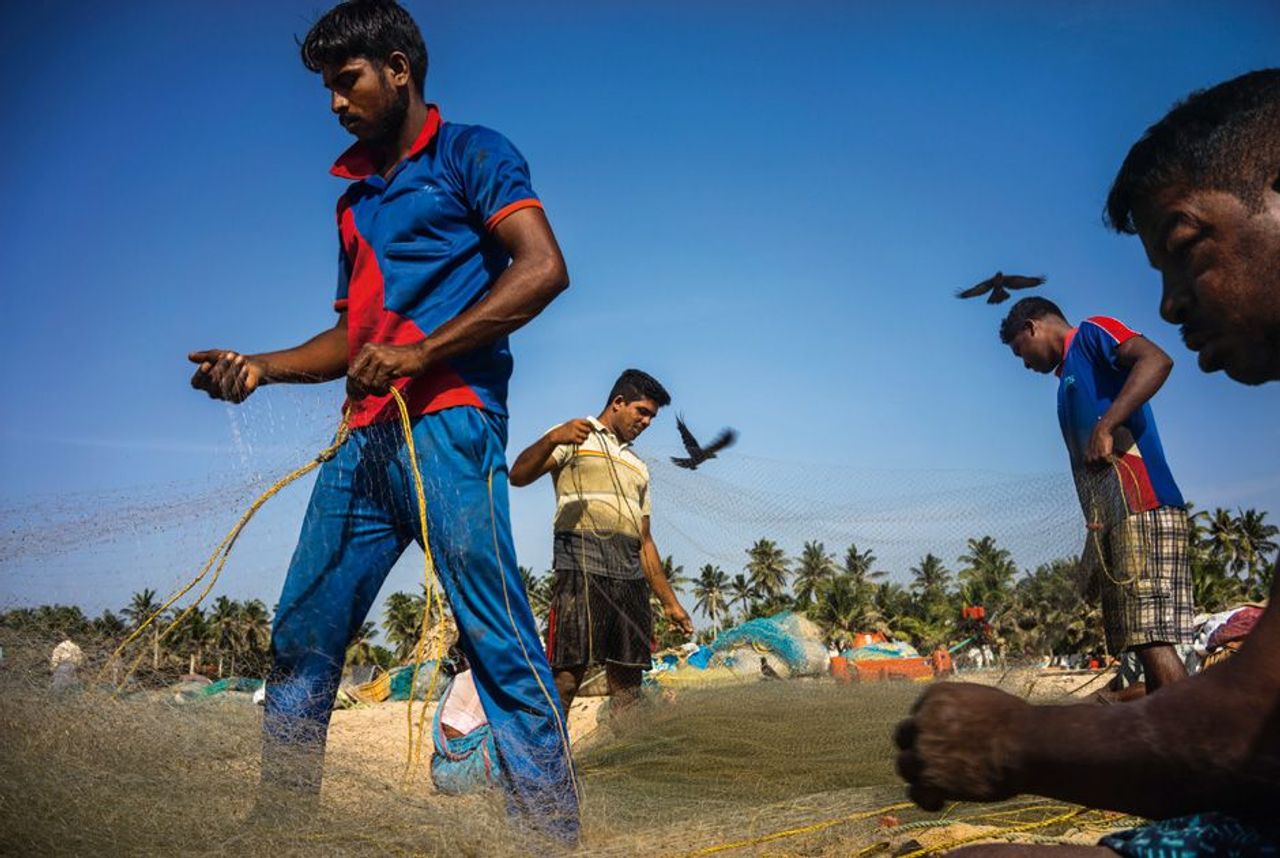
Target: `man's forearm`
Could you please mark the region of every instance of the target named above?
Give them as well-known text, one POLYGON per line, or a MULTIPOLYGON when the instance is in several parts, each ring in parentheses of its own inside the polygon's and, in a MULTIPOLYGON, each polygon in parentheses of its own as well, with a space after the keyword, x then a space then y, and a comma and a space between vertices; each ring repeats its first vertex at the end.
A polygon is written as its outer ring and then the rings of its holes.
POLYGON ((299 346, 279 351, 250 355, 250 359, 258 363, 263 369, 262 383, 313 383, 329 381, 342 377, 347 371, 348 351, 347 331, 344 318, 338 325, 317 335, 299 346))
POLYGON ((518 329, 533 319, 568 286, 567 274, 562 263, 557 259, 515 261, 498 279, 487 296, 476 304, 431 332, 421 344, 431 363, 448 360, 494 342, 518 329))
MULTIPOLYGON (((1016 790, 1159 819, 1205 810, 1254 811, 1280 804, 1280 714, 1275 707, 1280 700, 1253 664, 1229 663, 1137 701, 1105 707, 1088 704, 1029 708, 1017 728, 1019 750, 1016 754, 1016 790)), ((1244 651, 1232 661, 1251 661, 1244 651)), ((1255 656, 1267 657, 1255 647, 1255 656)))
POLYGON ((655 544, 650 537, 643 540, 641 551, 641 562, 642 570, 653 592, 665 609, 673 604, 678 604, 678 600, 663 570, 661 559, 655 544))
POLYGON ((540 438, 518 455, 509 471, 509 482, 514 486, 519 487, 527 485, 535 481, 541 474, 541 468, 548 460, 557 445, 550 438, 549 433, 540 438))
POLYGON ((1121 425, 1157 393, 1169 375, 1172 368, 1171 360, 1161 354, 1145 356, 1135 362, 1120 392, 1102 417, 1101 422, 1110 427, 1114 428, 1121 425))

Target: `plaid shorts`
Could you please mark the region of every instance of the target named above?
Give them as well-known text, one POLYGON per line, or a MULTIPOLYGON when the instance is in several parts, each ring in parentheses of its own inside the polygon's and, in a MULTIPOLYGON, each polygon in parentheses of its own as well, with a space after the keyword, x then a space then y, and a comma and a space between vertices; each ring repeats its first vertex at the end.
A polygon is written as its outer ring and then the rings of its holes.
POLYGON ((1166 506, 1128 516, 1101 538, 1102 557, 1099 571, 1104 625, 1108 650, 1114 655, 1147 644, 1185 644, 1191 642, 1194 611, 1190 562, 1190 538, 1187 512, 1182 508, 1166 506))

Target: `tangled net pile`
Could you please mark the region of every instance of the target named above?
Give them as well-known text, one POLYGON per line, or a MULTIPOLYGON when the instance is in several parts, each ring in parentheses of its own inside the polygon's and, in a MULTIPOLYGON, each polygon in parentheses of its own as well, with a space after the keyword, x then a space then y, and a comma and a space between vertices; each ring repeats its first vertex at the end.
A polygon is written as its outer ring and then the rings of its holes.
MULTIPOLYGON (((531 836, 508 823, 499 796, 445 797, 434 794, 424 764, 405 771, 404 704, 380 704, 337 713, 331 733, 322 801, 304 809, 256 790, 262 712, 242 693, 191 701, 154 682, 133 683, 118 694, 113 682, 92 681, 109 663, 110 647, 86 648, 79 687, 50 691, 48 653, 60 639, 57 628, 0 631, 0 731, 0 842, 34 854, 236 852, 267 848, 274 854, 500 855, 528 852, 531 836)), ((993 833, 1090 841, 1125 821, 1037 800, 952 808, 939 817, 907 807, 892 769, 891 732, 921 688, 913 683, 838 684, 828 677, 666 691, 593 729, 579 724, 576 753, 583 789, 583 854, 699 855, 780 851, 810 855, 922 854, 993 833)), ((954 559, 974 536, 997 537, 1025 569, 1079 551, 1085 531, 1066 475, 1028 477, 994 473, 897 471, 784 463, 727 455, 715 470, 684 473, 650 454, 655 492, 655 530, 661 545, 689 567, 711 564, 740 569, 746 547, 766 536, 794 552, 808 539, 873 547, 884 566, 897 576, 927 552, 954 559)), ((268 420, 266 443, 236 442, 242 465, 221 485, 175 485, 1 508, 0 564, 7 586, 0 607, 27 602, 45 569, 60 563, 127 579, 130 587, 178 585, 184 577, 171 558, 183 554, 195 566, 252 496, 298 462, 296 446, 271 443, 279 427, 268 420)), ((272 589, 282 573, 305 490, 299 486, 273 519, 266 512, 231 560, 233 582, 271 569, 272 589)), ((1033 691, 1027 673, 989 676, 1017 694, 1033 691)), ((251 412, 232 426, 256 425, 251 412)))

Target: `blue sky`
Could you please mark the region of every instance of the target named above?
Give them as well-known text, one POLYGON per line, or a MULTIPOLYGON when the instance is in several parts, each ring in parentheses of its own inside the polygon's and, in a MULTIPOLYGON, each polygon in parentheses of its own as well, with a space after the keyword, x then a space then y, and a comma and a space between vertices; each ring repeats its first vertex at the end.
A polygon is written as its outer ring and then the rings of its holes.
MULTIPOLYGON (((1178 364, 1155 404, 1166 449, 1184 493, 1198 504, 1280 509, 1277 394, 1202 375, 1157 313, 1158 282, 1135 240, 1107 233, 1099 219, 1107 186, 1131 141, 1186 92, 1272 62, 1280 9, 1271 3, 524 3, 411 3, 432 52, 427 91, 448 119, 502 130, 525 154, 569 264, 573 287, 515 340, 510 455, 554 422, 595 410, 617 371, 632 364, 658 375, 696 426, 740 428, 739 456, 858 467, 1066 474, 1051 380, 1024 371, 995 337, 1000 311, 949 296, 997 269, 1050 275, 1045 292, 1073 316, 1117 315, 1167 348, 1178 364)), ((103 504, 167 487, 171 497, 277 474, 322 441, 335 416, 340 390, 268 391, 240 413, 190 392, 185 352, 210 345, 258 350, 294 344, 331 323, 335 249, 333 204, 343 185, 326 168, 350 140, 329 113, 320 80, 300 66, 293 41, 324 8, 317 3, 28 4, 8 10, 0 41, 9 129, 3 157, 6 333, 0 344, 0 502, 11 512, 103 504)), ((134 524, 109 552, 0 562, 0 604, 55 597, 101 608, 148 583, 166 590, 204 552, 203 538, 233 522, 242 489, 230 490, 178 538, 134 524)), ((263 525, 271 544, 229 571, 228 592, 275 598, 306 490, 263 525)), ((522 561, 545 567, 551 490, 544 485, 517 494, 513 506, 522 561)), ((658 452, 675 444, 673 422, 663 415, 641 446, 658 452)), ((412 566, 397 570, 392 584, 411 585, 412 566)))

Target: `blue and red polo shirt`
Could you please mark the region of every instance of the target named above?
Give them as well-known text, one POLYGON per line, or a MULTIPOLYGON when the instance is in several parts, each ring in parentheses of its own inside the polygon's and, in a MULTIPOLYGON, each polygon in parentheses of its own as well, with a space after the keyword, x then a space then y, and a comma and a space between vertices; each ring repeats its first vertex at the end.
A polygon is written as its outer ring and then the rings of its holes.
POLYGON ((1088 318, 1067 334, 1063 361, 1059 368, 1058 416, 1087 519, 1094 513, 1089 506, 1099 502, 1106 524, 1114 524, 1119 516, 1169 506, 1184 507, 1184 501, 1167 463, 1150 404, 1145 402, 1115 433, 1116 467, 1099 469, 1085 464, 1085 455, 1093 429, 1123 388, 1129 371, 1118 364, 1117 351, 1120 345, 1139 334, 1113 318, 1099 316, 1088 318))
MULTIPOLYGON (((383 179, 365 145, 357 142, 340 157, 330 172, 354 182, 339 199, 337 216, 340 239, 339 273, 335 310, 347 312, 349 360, 367 343, 406 344, 416 342, 484 297, 510 262, 510 255, 491 230, 505 217, 523 208, 542 205, 533 191, 526 161, 505 137, 485 127, 442 122, 438 109, 431 104, 425 124, 407 156, 383 179)), ((431 368, 421 376, 396 380, 413 416, 459 406, 472 406, 505 416, 507 388, 513 361, 506 338, 431 368)), ((389 395, 351 402, 350 425, 354 428, 397 417, 397 410, 389 395)))

